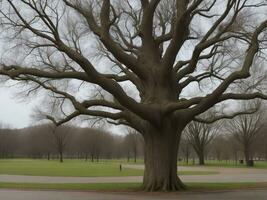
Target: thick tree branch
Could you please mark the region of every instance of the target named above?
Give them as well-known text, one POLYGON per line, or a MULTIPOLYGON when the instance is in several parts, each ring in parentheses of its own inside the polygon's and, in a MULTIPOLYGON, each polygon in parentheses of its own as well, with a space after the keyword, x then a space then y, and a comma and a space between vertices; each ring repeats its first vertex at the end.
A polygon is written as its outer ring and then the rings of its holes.
POLYGON ((229 100, 245 100, 258 99, 256 98, 260 99, 267 100, 267 95, 257 92, 256 93, 244 94, 228 93, 223 94, 219 99, 218 102, 229 100))
POLYGON ((236 117, 237 116, 244 115, 253 114, 259 110, 257 109, 251 109, 251 110, 236 112, 235 113, 222 115, 211 118, 204 119, 199 117, 195 117, 194 120, 195 121, 201 123, 207 124, 211 124, 217 121, 224 119, 232 119, 236 117))
POLYGON ((56 72, 40 70, 35 68, 30 68, 22 67, 17 65, 5 66, 7 65, 2 65, 2 68, 0 68, 0 74, 8 76, 12 78, 18 77, 21 75, 30 75, 42 78, 61 79, 75 79, 85 81, 90 81, 86 73, 82 72, 56 72))
POLYGON ((188 8, 189 1, 187 0, 183 0, 179 1, 176 1, 177 16, 175 17, 175 21, 171 29, 172 33, 171 32, 172 39, 166 50, 166 51, 163 57, 163 66, 168 69, 172 66, 175 61, 177 54, 182 46, 184 42, 188 37, 189 33, 190 18, 190 14, 191 10, 189 9, 188 8))
POLYGON ((220 98, 229 86, 230 84, 239 79, 244 79, 249 77, 250 75, 250 69, 252 65, 254 58, 257 53, 259 49, 259 43, 258 38, 261 33, 267 28, 267 20, 263 22, 262 22, 258 28, 257 28, 253 34, 249 48, 247 49, 247 53, 241 69, 238 71, 236 71, 229 75, 213 92, 205 97, 198 105, 193 108, 189 109, 191 110, 193 115, 197 115, 203 112, 208 109, 214 105, 218 102, 220 98))
POLYGON ((67 6, 68 6, 76 10, 79 14, 85 18, 90 28, 94 33, 96 35, 97 35, 103 44, 112 54, 117 60, 125 65, 137 75, 141 78, 143 78, 144 74, 143 69, 140 68, 138 64, 136 59, 133 56, 129 55, 123 51, 120 47, 114 40, 109 33, 109 30, 111 25, 109 17, 110 15, 110 1, 103 1, 101 9, 100 19, 101 23, 101 26, 98 25, 95 18, 93 14, 93 8, 91 9, 84 9, 79 3, 73 4, 75 3, 71 3, 67 0, 63 0, 67 6))

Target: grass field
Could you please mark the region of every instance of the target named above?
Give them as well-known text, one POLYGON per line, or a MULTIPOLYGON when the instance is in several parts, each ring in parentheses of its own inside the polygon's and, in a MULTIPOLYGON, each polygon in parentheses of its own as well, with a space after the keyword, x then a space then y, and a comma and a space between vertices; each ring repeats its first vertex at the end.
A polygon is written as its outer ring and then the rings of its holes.
POLYGON ((45 176, 62 176, 75 177, 73 176, 80 177, 98 177, 102 176, 106 177, 117 176, 139 176, 143 174, 143 170, 124 168, 120 172, 119 167, 119 163, 115 162, 102 162, 96 163, 87 162, 79 160, 67 160, 63 163, 59 163, 58 161, 54 160, 46 161, 48 160, 28 160, 20 159, 22 160, 15 159, 13 160, 0 160, 0 174, 17 175, 22 175, 45 176))
MULTIPOLYGON (((60 163, 56 160, 49 160, 51 161, 43 160, 17 159, 10 159, 6 160, 0 160, 0 174, 19 175, 48 176, 63 176, 70 177, 74 176, 81 177, 98 177, 127 176, 139 176, 143 175, 143 170, 135 169, 123 168, 120 173, 119 166, 121 164, 135 164, 133 163, 127 163, 126 161, 118 160, 102 160, 98 163, 86 162, 83 160, 68 160, 66 159, 64 163, 60 163)), ((111 183, 77 184, 70 183, 58 184, 30 183, 10 183, 0 182, 0 188, 19 189, 34 189, 41 190, 39 189, 64 190, 79 190, 112 191, 138 191, 141 187, 141 183, 111 183)), ((191 190, 226 190, 239 189, 262 188, 267 189, 267 182, 265 183, 187 183, 188 189, 191 190)), ((219 173, 214 171, 180 171, 178 175, 206 175, 219 173)), ((237 167, 245 167, 245 165, 234 165, 234 163, 218 162, 207 162, 207 166, 237 167)), ((256 162, 256 168, 267 168, 267 162, 256 162)), ((142 160, 137 163, 142 163, 142 160)), ((185 165, 187 164, 183 163, 181 164, 185 165)))
MULTIPOLYGON (((205 166, 222 167, 239 168, 246 168, 248 167, 244 164, 241 164, 237 163, 234 161, 228 161, 222 160, 224 161, 212 160, 206 160, 205 162, 205 166)), ((265 161, 256 161, 255 160, 254 165, 255 163, 254 168, 265 169, 267 169, 267 162, 265 161)), ((182 161, 181 161, 177 163, 181 166, 198 166, 197 161, 196 159, 195 163, 194 165, 192 160, 191 159, 187 165, 187 163, 182 161)))
MULTIPOLYGON (((124 176, 143 176, 143 170, 126 168, 123 167, 121 172, 119 169, 119 165, 123 162, 116 161, 102 161, 98 163, 94 162, 94 163, 82 161, 83 160, 67 160, 63 163, 59 163, 58 161, 54 160, 46 161, 48 160, 43 160, 13 159, 8 160, 0 160, 0 174, 13 175, 21 175, 44 176, 55 176, 78 177, 101 177, 124 176)), ((219 172, 211 171, 181 171, 178 175, 205 175, 216 174, 219 172)))
MULTIPOLYGON (((132 192, 141 190, 141 183, 105 183, 83 184, 51 184, 29 183, 0 183, 0 189, 32 189, 41 190, 64 190, 95 191, 132 191, 132 192)), ((187 183, 187 189, 191 191, 198 190, 208 190, 208 191, 212 190, 216 191, 217 190, 226 190, 249 189, 267 189, 267 183, 266 182, 262 183, 187 183)))

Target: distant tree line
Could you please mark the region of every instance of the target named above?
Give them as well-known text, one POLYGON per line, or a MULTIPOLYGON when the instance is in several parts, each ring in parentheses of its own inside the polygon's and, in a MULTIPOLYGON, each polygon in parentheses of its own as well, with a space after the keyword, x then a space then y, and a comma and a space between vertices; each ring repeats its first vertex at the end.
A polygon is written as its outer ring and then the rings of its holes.
MULTIPOLYGON (((136 162, 138 158, 144 159, 144 143, 143 139, 138 132, 128 129, 122 134, 113 134, 103 129, 84 128, 64 125, 57 127, 51 124, 43 124, 21 129, 0 128, 0 158, 18 158, 51 159, 57 159, 62 163, 64 158, 77 159, 83 159, 86 161, 97 162, 101 159, 123 159, 136 162)), ((265 122, 266 117, 263 112, 258 111, 253 114, 240 115, 230 120, 225 120, 220 122, 207 124, 199 122, 191 122, 186 128, 182 138, 178 156, 179 160, 188 163, 191 161, 200 165, 204 165, 206 160, 231 161, 237 163, 241 161, 250 166, 254 164, 250 161, 257 160, 267 160, 267 126, 265 122)))
POLYGON ((64 126, 56 127, 50 124, 44 124, 21 129, 0 129, 0 158, 18 158, 49 159, 59 159, 60 162, 63 162, 64 158, 76 159, 78 158, 87 161, 97 162, 101 159, 127 159, 127 161, 135 161, 136 163, 137 158, 143 159, 143 140, 139 133, 131 131, 121 135, 116 135, 101 129, 83 128, 71 126, 64 126))
POLYGON ((181 144, 179 154, 179 158, 187 162, 190 160, 198 160, 198 165, 204 165, 206 160, 233 161, 237 164, 238 162, 243 163, 249 166, 253 166, 253 160, 267 160, 267 126, 262 112, 257 112, 249 115, 241 115, 230 120, 226 120, 221 123, 211 124, 206 124, 195 122, 190 123, 185 130, 185 133, 181 140, 181 144))

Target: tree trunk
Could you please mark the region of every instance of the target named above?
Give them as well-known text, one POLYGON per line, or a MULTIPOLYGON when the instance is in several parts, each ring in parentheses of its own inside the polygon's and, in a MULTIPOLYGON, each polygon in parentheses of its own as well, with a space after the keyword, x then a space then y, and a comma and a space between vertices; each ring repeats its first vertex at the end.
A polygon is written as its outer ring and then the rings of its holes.
POLYGON ((185 189, 185 185, 181 181, 177 175, 177 162, 178 148, 180 139, 180 135, 181 131, 177 133, 176 128, 170 128, 162 130, 155 129, 157 128, 150 130, 150 133, 144 136, 145 140, 145 169, 143 182, 143 186, 145 191, 176 191, 185 189))
POLYGON ((137 160, 137 150, 135 148, 134 153, 134 161, 136 164, 137 160))
POLYGON ((130 154, 128 150, 127 155, 127 162, 130 162, 130 154))
POLYGON ((199 165, 205 165, 205 158, 204 160, 205 157, 203 152, 201 151, 200 150, 197 154, 199 159, 199 165))
POLYGON ((244 153, 246 165, 249 166, 250 154, 249 147, 246 147, 245 145, 244 149, 244 153))
POLYGON ((239 164, 238 163, 238 156, 237 151, 234 152, 235 160, 235 165, 239 164))
POLYGON ((189 162, 189 147, 187 145, 186 150, 186 163, 188 166, 189 162))
POLYGON ((63 152, 60 152, 59 154, 60 162, 63 163, 63 152))

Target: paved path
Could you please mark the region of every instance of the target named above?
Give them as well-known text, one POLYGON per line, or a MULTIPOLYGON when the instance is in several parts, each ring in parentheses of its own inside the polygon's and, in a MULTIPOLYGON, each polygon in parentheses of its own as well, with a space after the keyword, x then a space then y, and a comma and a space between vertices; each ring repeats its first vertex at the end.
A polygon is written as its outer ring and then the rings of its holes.
MULTIPOLYGON (((221 174, 262 174, 267 173, 267 169, 249 168, 238 168, 218 167, 200 166, 178 166, 178 171, 215 171, 220 173, 221 174)), ((123 165, 123 167, 135 169, 144 169, 144 165, 138 164, 140 165, 123 165)))
MULTIPOLYGON (((142 176, 132 177, 55 177, 33 176, 28 176, 8 175, 0 175, 0 182, 4 182, 29 183, 137 183, 142 182, 142 176)), ((185 182, 208 182, 206 183, 213 182, 221 183, 230 182, 267 182, 267 174, 236 174, 230 175, 220 174, 215 175, 192 175, 180 176, 181 180, 185 182)))
MULTIPOLYGON (((267 182, 267 169, 259 169, 237 168, 232 168, 210 167, 177 167, 182 171, 184 170, 188 171, 192 170, 193 171, 218 171, 220 174, 208 175, 191 175, 179 176, 185 182, 215 182, 219 183, 228 182, 267 182)), ((132 177, 56 177, 34 176, 29 176, 7 175, 0 175, 0 182, 4 182, 37 183, 127 183, 131 183, 142 182, 142 176, 132 177)), ((129 167, 141 169, 144 166, 140 165, 133 165, 124 167, 129 167)))
POLYGON ((267 199, 267 191, 265 190, 230 191, 212 192, 188 192, 164 194, 165 193, 154 193, 150 194, 146 193, 112 193, 82 192, 60 191, 30 191, 8 190, 0 190, 0 199, 3 200, 57 200, 178 200, 221 200, 249 200, 253 199, 258 200, 263 200, 267 199))

